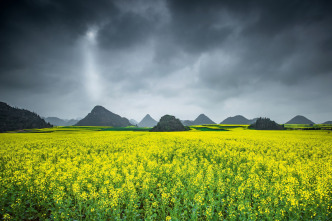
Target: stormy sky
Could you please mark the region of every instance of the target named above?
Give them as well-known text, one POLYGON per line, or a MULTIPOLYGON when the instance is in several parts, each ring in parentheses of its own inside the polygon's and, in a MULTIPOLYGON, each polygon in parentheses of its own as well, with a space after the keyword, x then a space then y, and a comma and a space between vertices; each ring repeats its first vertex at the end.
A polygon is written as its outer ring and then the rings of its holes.
POLYGON ((248 118, 266 116, 282 124, 299 113, 318 123, 332 119, 332 6, 331 1, 311 0, 255 0, 251 1, 221 0, 87 0, 1 0, 0 8, 0 100, 14 106, 34 111, 43 116, 54 116, 67 119, 83 117, 96 105, 101 105, 113 112, 139 121, 148 113, 157 120, 164 114, 171 114, 181 119, 194 119, 202 112, 218 123, 227 117, 241 114, 248 118))

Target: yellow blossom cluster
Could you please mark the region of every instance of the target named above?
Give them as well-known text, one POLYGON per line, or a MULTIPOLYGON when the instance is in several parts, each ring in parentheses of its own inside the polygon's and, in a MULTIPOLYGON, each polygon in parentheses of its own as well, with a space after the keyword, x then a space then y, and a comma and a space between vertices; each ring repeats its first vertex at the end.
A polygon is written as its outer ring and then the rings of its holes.
POLYGON ((228 131, 196 131, 165 133, 118 131, 62 132, 46 133, 24 133, 0 134, 0 219, 9 220, 137 220, 315 220, 332 220, 332 134, 325 131, 259 131, 244 129, 235 129, 228 131))

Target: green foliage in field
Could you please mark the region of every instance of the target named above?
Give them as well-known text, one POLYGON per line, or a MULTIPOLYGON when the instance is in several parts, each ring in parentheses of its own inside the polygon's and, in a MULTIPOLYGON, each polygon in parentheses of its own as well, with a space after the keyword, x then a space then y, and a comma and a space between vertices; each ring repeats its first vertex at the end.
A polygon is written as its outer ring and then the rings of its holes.
POLYGON ((142 128, 133 126, 123 127, 118 127, 100 126, 60 126, 51 128, 35 129, 26 129, 18 132, 20 132, 20 133, 24 132, 29 133, 43 133, 62 132, 76 132, 83 133, 81 132, 101 131, 147 131, 151 128, 142 128))
POLYGON ((121 127, 107 128, 101 130, 103 131, 149 131, 150 129, 151 128, 143 127, 137 127, 132 126, 128 127, 121 127))
POLYGON ((233 125, 211 124, 208 124, 204 125, 200 125, 190 126, 190 128, 195 130, 202 131, 227 131, 231 129, 238 128, 246 128, 249 126, 247 125, 233 125))
POLYGON ((288 129, 293 129, 310 130, 332 130, 332 125, 330 124, 313 124, 315 125, 307 124, 285 124, 285 128, 288 129))
POLYGON ((332 135, 326 131, 258 131, 239 128, 223 132, 210 132, 196 131, 165 133, 133 132, 129 131, 99 131, 106 128, 82 128, 62 127, 51 133, 16 133, 0 134, 0 219, 29 220, 120 220, 222 220, 332 220, 332 135))

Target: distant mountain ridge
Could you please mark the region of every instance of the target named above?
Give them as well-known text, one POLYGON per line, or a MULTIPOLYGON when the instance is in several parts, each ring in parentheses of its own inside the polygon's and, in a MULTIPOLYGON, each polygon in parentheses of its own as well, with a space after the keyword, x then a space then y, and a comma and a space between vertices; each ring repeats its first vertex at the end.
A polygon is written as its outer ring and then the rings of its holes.
POLYGON ((190 126, 194 125, 194 121, 190 120, 181 120, 181 123, 185 126, 190 126))
POLYGON ((48 117, 44 118, 45 121, 55 126, 71 126, 76 124, 79 120, 71 119, 72 120, 67 120, 61 119, 57 117, 48 117))
POLYGON ((220 124, 227 124, 244 125, 248 125, 252 124, 256 122, 257 118, 252 119, 248 119, 241 115, 237 115, 233 117, 229 117, 222 121, 220 124))
POLYGON ((76 126, 106 126, 121 127, 132 126, 128 119, 120 116, 111 112, 102 106, 96 105, 88 115, 77 123, 76 126))
POLYGON ((315 124, 314 122, 303 116, 299 115, 296 116, 284 124, 315 124))
POLYGON ((27 110, 16 108, 14 108, 3 102, 0 102, 0 132, 4 132, 9 131, 25 129, 40 128, 47 128, 52 127, 52 125, 48 123, 47 123, 38 115, 37 114, 27 110))
POLYGON ((80 119, 71 119, 67 121, 67 126, 72 126, 78 123, 79 120, 82 120, 80 119))
POLYGON ((134 119, 130 119, 129 122, 133 125, 137 125, 139 123, 134 119))
POLYGON ((156 126, 158 122, 152 118, 148 113, 138 124, 139 127, 152 127, 156 126))
MULTIPOLYGON (((0 102, 0 132, 8 129, 13 130, 24 128, 28 129, 33 127, 38 128, 51 127, 51 125, 60 126, 68 126, 72 125, 79 126, 107 126, 122 127, 134 125, 141 127, 154 127, 158 123, 148 113, 139 123, 133 119, 129 120, 111 112, 103 107, 98 105, 94 107, 90 113, 85 118, 80 120, 76 119, 67 120, 56 117, 49 117, 43 118, 36 114, 27 110, 12 107, 3 102, 0 102), (15 114, 20 115, 13 118, 15 114), (45 121, 41 123, 40 119, 45 121)), ((220 124, 250 125, 256 122, 257 118, 249 119, 241 115, 234 116, 225 118, 220 124)), ((181 123, 185 126, 209 124, 217 124, 204 114, 200 114, 195 120, 181 120, 181 123)), ((286 124, 316 124, 312 121, 302 115, 298 115, 285 123, 286 124)), ((326 121, 320 124, 332 124, 332 121, 326 121)))

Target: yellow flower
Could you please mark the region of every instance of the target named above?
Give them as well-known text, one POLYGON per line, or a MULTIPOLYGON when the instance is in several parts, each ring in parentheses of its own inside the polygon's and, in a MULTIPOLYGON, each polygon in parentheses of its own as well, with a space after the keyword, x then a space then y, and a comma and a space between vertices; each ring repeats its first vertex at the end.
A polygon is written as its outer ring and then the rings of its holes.
POLYGON ((6 214, 4 214, 3 218, 4 220, 8 220, 12 218, 11 217, 7 212, 6 214))

